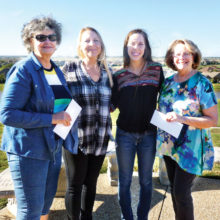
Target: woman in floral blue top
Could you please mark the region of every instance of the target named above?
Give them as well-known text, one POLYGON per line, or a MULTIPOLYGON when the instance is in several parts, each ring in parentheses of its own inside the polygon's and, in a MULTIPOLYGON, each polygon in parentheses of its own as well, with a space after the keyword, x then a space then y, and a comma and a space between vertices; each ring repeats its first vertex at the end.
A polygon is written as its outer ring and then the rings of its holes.
POLYGON ((159 100, 159 111, 165 113, 168 122, 181 122, 184 126, 178 138, 174 137, 162 130, 158 129, 157 142, 157 149, 158 155, 164 158, 167 170, 171 188, 171 192, 176 220, 194 220, 193 209, 193 203, 191 193, 191 188, 196 175, 201 175, 203 170, 211 170, 214 162, 214 153, 209 127, 216 126, 218 119, 217 102, 212 85, 206 77, 196 70, 200 63, 201 59, 201 53, 197 46, 190 40, 175 40, 171 45, 168 50, 165 57, 165 61, 168 66, 178 73, 167 78, 162 87, 162 91, 159 100))

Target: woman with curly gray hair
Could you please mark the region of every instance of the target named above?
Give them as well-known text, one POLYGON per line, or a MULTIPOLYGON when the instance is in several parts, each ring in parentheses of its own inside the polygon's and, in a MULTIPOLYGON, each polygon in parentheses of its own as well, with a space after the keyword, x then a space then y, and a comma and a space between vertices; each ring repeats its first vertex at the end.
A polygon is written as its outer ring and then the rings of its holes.
POLYGON ((2 97, 0 111, 0 120, 5 125, 2 140, 1 150, 7 152, 8 161, 14 184, 15 195, 17 200, 17 220, 24 220, 28 219, 35 220, 44 220, 48 219, 49 210, 56 192, 58 179, 61 163, 61 151, 62 141, 53 132, 54 125, 61 124, 68 126, 71 120, 70 115, 64 111, 71 99, 70 93, 67 87, 65 79, 62 72, 51 59, 52 56, 61 41, 61 25, 53 19, 49 17, 40 17, 32 20, 23 26, 22 33, 22 38, 25 46, 30 54, 27 58, 15 64, 8 72, 5 86, 2 97))

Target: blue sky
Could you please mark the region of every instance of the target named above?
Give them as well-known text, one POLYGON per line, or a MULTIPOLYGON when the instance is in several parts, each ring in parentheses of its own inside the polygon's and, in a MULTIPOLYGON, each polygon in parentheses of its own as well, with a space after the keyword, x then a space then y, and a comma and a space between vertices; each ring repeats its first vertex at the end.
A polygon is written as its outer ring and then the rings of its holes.
POLYGON ((78 34, 81 28, 87 26, 91 26, 97 29, 100 33, 106 46, 108 56, 121 56, 124 38, 129 31, 135 28, 144 28, 148 34, 153 54, 153 56, 164 56, 167 48, 172 41, 176 39, 185 38, 192 40, 199 46, 203 56, 220 56, 220 0, 185 0, 181 1, 173 0, 77 0, 34 0, 0 0, 1 9, 0 18, 1 35, 0 38, 0 55, 23 55, 27 54, 21 40, 20 34, 23 24, 27 22, 34 17, 41 15, 50 15, 63 24, 63 37, 61 45, 56 51, 55 56, 76 56, 76 45, 78 34))

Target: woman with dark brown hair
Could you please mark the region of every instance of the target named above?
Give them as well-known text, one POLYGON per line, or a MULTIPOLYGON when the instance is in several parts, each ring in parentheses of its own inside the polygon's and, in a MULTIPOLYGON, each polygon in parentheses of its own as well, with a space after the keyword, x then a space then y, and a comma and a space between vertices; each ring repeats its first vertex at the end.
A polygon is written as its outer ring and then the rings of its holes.
POLYGON ((119 201, 122 213, 122 219, 133 220, 133 215, 131 205, 130 185, 131 185, 134 162, 136 153, 137 153, 138 163, 138 168, 140 187, 140 194, 139 203, 137 209, 137 216, 139 220, 144 220, 148 219, 148 214, 150 207, 152 191, 152 170, 155 156, 156 146, 156 127, 150 124, 150 120, 156 107, 157 97, 162 83, 164 79, 162 68, 160 64, 153 62, 151 55, 151 50, 147 34, 141 29, 136 29, 129 32, 125 40, 123 53, 124 63, 124 68, 118 71, 114 75, 114 83, 112 99, 113 108, 118 108, 120 112, 117 122, 117 129, 116 138, 117 146, 116 150, 119 172, 119 201))

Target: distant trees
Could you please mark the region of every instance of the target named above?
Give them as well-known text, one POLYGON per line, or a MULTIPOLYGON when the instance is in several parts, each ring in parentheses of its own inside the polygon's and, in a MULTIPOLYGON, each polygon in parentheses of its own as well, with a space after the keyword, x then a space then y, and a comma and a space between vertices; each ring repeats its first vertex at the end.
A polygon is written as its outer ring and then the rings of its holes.
POLYGON ((0 83, 5 83, 5 81, 6 75, 9 70, 14 63, 13 61, 12 63, 9 63, 3 64, 1 62, 0 67, 0 83))
POLYGON ((220 62, 219 58, 217 59, 210 59, 204 58, 201 63, 201 65, 205 65, 203 66, 208 65, 216 65, 220 64, 220 62))
POLYGON ((5 75, 4 74, 0 74, 0 83, 5 83, 5 75))

